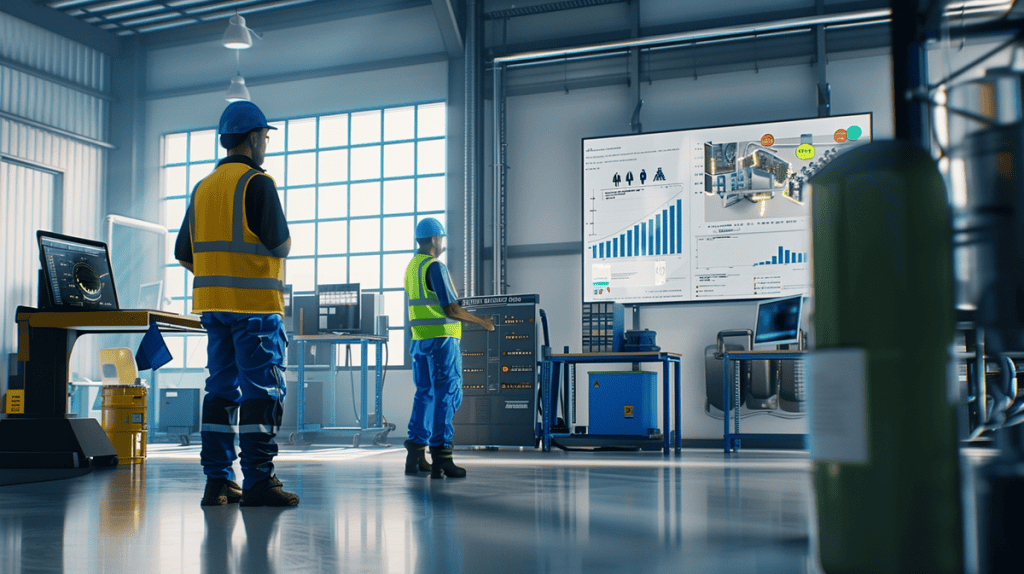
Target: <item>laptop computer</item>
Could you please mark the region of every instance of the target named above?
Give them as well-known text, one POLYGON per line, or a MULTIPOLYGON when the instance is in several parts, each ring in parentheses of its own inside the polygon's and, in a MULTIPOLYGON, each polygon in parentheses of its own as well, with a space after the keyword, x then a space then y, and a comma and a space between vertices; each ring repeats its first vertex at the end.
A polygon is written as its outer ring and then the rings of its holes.
POLYGON ((39 302, 40 307, 47 307, 53 311, 100 311, 119 310, 118 298, 111 268, 109 252, 106 243, 40 230, 37 234, 42 272, 41 299, 44 294, 49 300, 39 302))

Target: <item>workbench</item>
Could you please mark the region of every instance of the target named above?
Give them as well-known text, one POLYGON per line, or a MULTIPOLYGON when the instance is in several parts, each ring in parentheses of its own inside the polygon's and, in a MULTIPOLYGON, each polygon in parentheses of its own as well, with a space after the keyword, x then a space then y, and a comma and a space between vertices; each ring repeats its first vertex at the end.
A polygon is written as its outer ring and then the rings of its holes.
POLYGON ((85 468, 118 464, 116 452, 96 419, 68 417, 69 361, 76 341, 80 336, 90 334, 144 333, 154 324, 163 332, 204 332, 199 318, 151 310, 52 312, 19 306, 16 312, 18 339, 18 361, 24 362, 24 413, 8 414, 8 419, 0 420, 0 468, 85 468))
MULTIPOLYGON (((664 439, 663 453, 668 456, 673 445, 677 453, 681 452, 681 403, 680 398, 681 354, 660 351, 658 352, 613 352, 603 353, 545 354, 541 360, 541 387, 546 406, 554 403, 549 398, 554 396, 552 386, 553 372, 557 365, 570 365, 608 363, 641 363, 660 362, 662 366, 662 395, 663 427, 662 432, 664 439), (670 432, 670 416, 674 404, 674 432, 670 432), (670 391, 674 387, 674 402, 670 398, 670 391), (674 377, 670 378, 670 369, 674 377)), ((550 451, 552 435, 551 428, 553 413, 549 405, 543 409, 541 428, 542 451, 550 451)), ((569 378, 565 377, 564 384, 569 385, 569 378)))
POLYGON ((382 404, 382 374, 383 364, 382 349, 387 340, 384 336, 362 335, 323 334, 319 335, 292 335, 292 342, 299 345, 297 373, 298 373, 296 417, 296 432, 289 438, 292 443, 301 441, 303 433, 314 432, 333 434, 353 434, 353 446, 359 446, 362 434, 374 433, 374 444, 381 444, 389 432, 394 429, 394 425, 383 423, 382 404), (335 426, 336 420, 336 407, 335 392, 337 371, 337 347, 343 344, 358 344, 360 348, 360 426, 350 427, 335 426), (323 400, 329 407, 325 409, 323 425, 313 424, 305 424, 305 347, 307 343, 329 343, 331 348, 328 375, 324 390, 323 400), (368 397, 368 348, 369 344, 374 344, 376 353, 375 374, 374 413, 376 422, 374 426, 369 426, 368 397))

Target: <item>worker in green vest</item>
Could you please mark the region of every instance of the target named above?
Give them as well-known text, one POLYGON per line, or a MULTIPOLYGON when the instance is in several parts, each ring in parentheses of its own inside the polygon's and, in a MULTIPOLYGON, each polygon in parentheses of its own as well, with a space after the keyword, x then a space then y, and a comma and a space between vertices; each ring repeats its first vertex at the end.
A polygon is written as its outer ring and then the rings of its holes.
POLYGON ((425 218, 415 227, 419 251, 406 268, 405 289, 409 302, 409 323, 412 336, 410 351, 413 362, 413 375, 416 391, 405 446, 407 450, 405 473, 411 475, 430 470, 431 478, 466 477, 466 470, 455 465, 452 459, 453 417, 462 400, 461 321, 472 322, 492 332, 494 327, 492 319, 473 316, 460 306, 446 267, 436 259, 444 250, 445 229, 436 218, 425 218), (424 452, 429 445, 432 464, 427 463, 424 452))

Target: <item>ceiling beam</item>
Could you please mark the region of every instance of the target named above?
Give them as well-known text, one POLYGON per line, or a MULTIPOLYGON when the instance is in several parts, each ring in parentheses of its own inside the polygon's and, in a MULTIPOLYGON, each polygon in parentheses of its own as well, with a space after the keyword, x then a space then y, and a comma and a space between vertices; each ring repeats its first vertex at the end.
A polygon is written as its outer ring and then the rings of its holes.
POLYGON ((107 31, 91 25, 44 5, 37 4, 29 0, 4 0, 0 7, 0 11, 64 37, 97 50, 112 57, 117 55, 120 47, 121 39, 107 31))
POLYGON ((432 2, 438 24, 448 55, 453 58, 457 58, 462 57, 465 47, 464 40, 464 36, 458 22, 451 0, 432 0, 432 2))

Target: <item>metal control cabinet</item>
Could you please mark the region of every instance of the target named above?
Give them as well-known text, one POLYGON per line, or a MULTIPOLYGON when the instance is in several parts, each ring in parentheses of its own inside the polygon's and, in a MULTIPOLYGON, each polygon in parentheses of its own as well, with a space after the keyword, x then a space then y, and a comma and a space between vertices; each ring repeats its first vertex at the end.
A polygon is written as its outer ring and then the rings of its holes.
POLYGON ((463 403, 454 416, 455 442, 460 445, 499 446, 535 446, 537 414, 536 398, 537 340, 537 313, 538 295, 505 295, 501 296, 462 299, 459 304, 473 315, 493 318, 495 331, 487 331, 475 324, 464 323, 461 343, 463 364, 463 403))
POLYGON ((646 371, 628 371, 624 372, 589 372, 589 424, 588 433, 598 435, 620 435, 637 436, 646 438, 658 434, 657 421, 657 373, 646 371))

